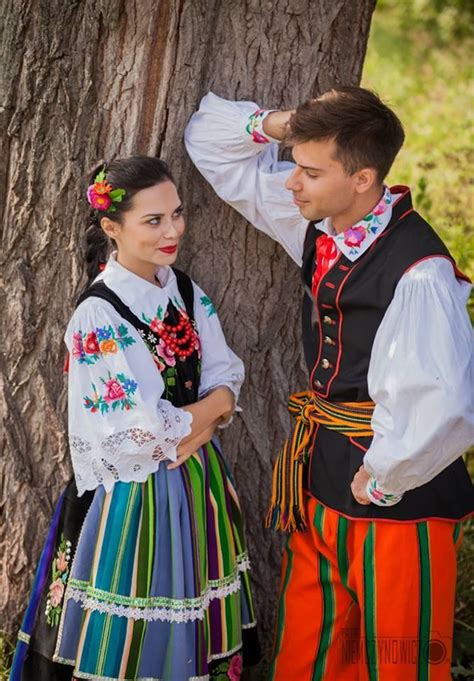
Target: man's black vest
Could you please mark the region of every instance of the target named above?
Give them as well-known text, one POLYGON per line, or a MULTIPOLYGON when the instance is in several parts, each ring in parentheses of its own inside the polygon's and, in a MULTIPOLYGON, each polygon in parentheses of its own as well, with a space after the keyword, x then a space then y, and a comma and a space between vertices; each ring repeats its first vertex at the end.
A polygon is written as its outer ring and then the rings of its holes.
MULTIPOLYGON (((323 234, 314 222, 309 224, 304 247, 302 274, 305 290, 303 305, 303 337, 305 356, 310 374, 311 387, 323 397, 335 402, 358 402, 370 400, 367 377, 372 347, 376 333, 393 298, 396 287, 404 273, 421 260, 432 257, 445 257, 454 262, 444 244, 429 225, 413 209, 410 193, 406 187, 394 187, 391 192, 403 194, 394 206, 390 223, 364 254, 353 263, 341 253, 335 263, 319 282, 315 301, 310 291, 316 258, 316 239, 323 234)), ((350 438, 319 426, 316 435, 306 483, 307 490, 324 504, 350 517, 407 520, 433 518, 460 519, 474 510, 474 490, 464 463, 461 457, 428 483, 406 493, 398 504, 388 507, 358 505, 351 493, 350 484, 371 442, 371 438, 350 438)))

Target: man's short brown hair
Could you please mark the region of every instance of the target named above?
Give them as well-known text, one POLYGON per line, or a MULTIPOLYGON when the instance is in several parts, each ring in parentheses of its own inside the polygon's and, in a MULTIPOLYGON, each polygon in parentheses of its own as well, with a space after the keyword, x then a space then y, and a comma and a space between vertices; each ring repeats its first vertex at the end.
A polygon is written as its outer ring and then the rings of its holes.
POLYGON ((343 86, 332 89, 316 99, 308 101, 300 105, 290 119, 285 141, 288 146, 310 141, 333 139, 337 147, 337 157, 348 174, 352 174, 365 167, 376 168, 380 182, 386 177, 398 152, 403 144, 405 136, 402 124, 393 111, 372 91, 360 87, 343 86))

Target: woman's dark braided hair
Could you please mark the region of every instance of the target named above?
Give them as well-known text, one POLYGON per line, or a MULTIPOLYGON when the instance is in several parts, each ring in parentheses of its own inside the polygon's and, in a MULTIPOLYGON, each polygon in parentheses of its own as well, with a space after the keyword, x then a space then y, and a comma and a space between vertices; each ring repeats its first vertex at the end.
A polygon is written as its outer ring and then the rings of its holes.
POLYGON ((107 260, 111 244, 109 239, 100 226, 101 217, 108 217, 112 220, 120 223, 123 214, 131 208, 134 195, 139 191, 167 181, 175 182, 166 163, 159 158, 146 156, 135 156, 124 159, 116 159, 110 162, 101 162, 87 175, 88 186, 94 184, 95 179, 100 171, 105 171, 106 181, 115 189, 122 189, 126 191, 121 202, 114 202, 114 211, 94 209, 90 206, 89 221, 86 231, 86 242, 85 261, 88 280, 87 287, 94 280, 107 260))

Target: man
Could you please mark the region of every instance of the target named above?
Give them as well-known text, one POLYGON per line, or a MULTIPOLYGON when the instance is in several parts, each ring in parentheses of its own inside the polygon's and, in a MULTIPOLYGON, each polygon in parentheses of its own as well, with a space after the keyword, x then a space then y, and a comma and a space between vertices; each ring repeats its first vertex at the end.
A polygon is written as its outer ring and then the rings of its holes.
POLYGON ((303 341, 310 378, 310 391, 290 397, 289 408, 296 417, 295 431, 284 447, 275 467, 272 506, 269 521, 274 527, 292 531, 284 557, 278 620, 271 674, 276 681, 342 680, 449 680, 456 581, 456 554, 461 538, 460 521, 474 510, 473 489, 461 455, 473 440, 472 367, 472 336, 465 305, 470 287, 434 230, 414 211, 408 187, 386 187, 383 182, 404 140, 403 127, 394 113, 373 93, 358 87, 338 87, 292 111, 266 111, 249 102, 233 103, 208 94, 186 129, 186 145, 191 158, 218 194, 256 227, 279 242, 301 268, 305 291, 303 306, 303 341), (278 141, 291 147, 295 164, 278 162, 278 141))

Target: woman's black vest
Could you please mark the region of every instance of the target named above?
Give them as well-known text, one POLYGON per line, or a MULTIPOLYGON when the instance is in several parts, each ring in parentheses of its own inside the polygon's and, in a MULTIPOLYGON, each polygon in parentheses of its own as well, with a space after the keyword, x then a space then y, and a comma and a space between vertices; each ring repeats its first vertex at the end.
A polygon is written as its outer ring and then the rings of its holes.
MULTIPOLYGON (((303 305, 303 343, 312 388, 326 399, 336 402, 348 401, 357 402, 370 400, 367 377, 374 338, 401 278, 409 268, 424 259, 432 257, 445 257, 454 263, 446 247, 431 227, 413 209, 410 193, 406 188, 396 187, 391 191, 403 194, 394 206, 390 223, 364 254, 353 263, 341 253, 335 263, 319 282, 315 302, 310 290, 316 259, 316 239, 323 234, 316 223, 309 223, 305 241, 302 274, 305 290, 303 305)), ((351 493, 350 484, 371 442, 371 438, 350 438, 319 427, 316 435, 306 483, 308 491, 324 504, 350 517, 407 520, 434 518, 460 519, 474 510, 474 491, 462 457, 458 459, 427 484, 405 493, 401 501, 392 507, 364 506, 357 503, 351 493)), ((427 328, 426 333, 436 332, 427 328)))

